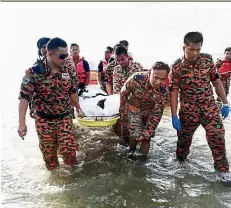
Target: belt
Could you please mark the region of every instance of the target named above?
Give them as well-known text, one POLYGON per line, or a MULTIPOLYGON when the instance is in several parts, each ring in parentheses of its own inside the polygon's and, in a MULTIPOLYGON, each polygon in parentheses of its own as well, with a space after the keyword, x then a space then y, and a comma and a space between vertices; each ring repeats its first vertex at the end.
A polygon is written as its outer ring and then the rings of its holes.
POLYGON ((49 119, 47 120, 58 119, 62 119, 69 115, 71 113, 68 112, 56 115, 48 114, 42 112, 36 111, 36 115, 37 115, 43 119, 49 119))

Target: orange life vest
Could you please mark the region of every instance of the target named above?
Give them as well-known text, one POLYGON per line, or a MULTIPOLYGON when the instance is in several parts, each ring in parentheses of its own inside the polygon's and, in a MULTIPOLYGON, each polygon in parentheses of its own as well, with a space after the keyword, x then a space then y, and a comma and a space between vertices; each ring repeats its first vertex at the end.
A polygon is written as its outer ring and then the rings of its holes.
POLYGON ((227 78, 231 76, 231 61, 227 60, 223 60, 222 62, 222 66, 218 69, 218 73, 219 72, 221 77, 227 78))
POLYGON ((80 83, 85 83, 86 77, 86 73, 84 69, 83 63, 84 57, 80 58, 76 66, 76 70, 79 82, 80 83))

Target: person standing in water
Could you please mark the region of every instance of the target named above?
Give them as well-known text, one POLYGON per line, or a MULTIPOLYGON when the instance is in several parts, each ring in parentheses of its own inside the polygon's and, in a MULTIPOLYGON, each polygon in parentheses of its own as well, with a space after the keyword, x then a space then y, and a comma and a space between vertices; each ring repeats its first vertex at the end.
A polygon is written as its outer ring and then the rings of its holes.
POLYGON ((65 60, 68 56, 68 50, 66 42, 59 38, 52 38, 47 44, 47 54, 43 65, 37 65, 32 67, 27 70, 22 82, 19 99, 20 99, 19 106, 19 123, 18 132, 19 136, 23 138, 27 133, 26 118, 25 118, 28 105, 33 95, 32 109, 35 109, 35 124, 39 140, 39 146, 42 153, 45 164, 48 170, 52 170, 59 166, 57 151, 59 147, 59 152, 63 157, 64 163, 68 165, 73 166, 77 164, 76 152, 77 148, 76 141, 71 113, 72 105, 74 105, 80 117, 85 117, 80 107, 76 90, 76 84, 77 82, 75 69, 65 65, 65 60))
POLYGON ((101 87, 101 90, 102 88, 105 92, 106 90, 106 85, 105 72, 105 68, 106 66, 109 62, 109 60, 113 53, 113 48, 109 46, 106 48, 104 60, 101 60, 98 66, 98 81, 101 87))
POLYGON ((150 141, 155 135, 155 131, 162 117, 163 113, 168 97, 168 93, 167 88, 165 83, 165 79, 170 70, 168 65, 162 62, 156 62, 153 66, 151 70, 147 72, 137 72, 130 76, 123 86, 120 93, 120 112, 123 121, 128 117, 129 140, 130 152, 132 156, 136 149, 137 143, 141 141, 141 146, 140 150, 146 160, 150 147, 150 141), (127 117, 124 120, 123 116, 127 117))
POLYGON ((229 164, 226 156, 225 141, 225 131, 222 120, 219 114, 219 110, 213 95, 213 91, 211 85, 211 81, 218 96, 220 97, 223 103, 221 110, 222 115, 224 119, 228 116, 229 112, 228 102, 221 82, 212 58, 209 54, 200 53, 203 42, 203 35, 199 32, 189 32, 184 37, 184 43, 183 48, 184 52, 184 56, 176 60, 172 67, 169 75, 172 119, 172 125, 177 131, 178 139, 177 143, 176 156, 179 161, 185 161, 189 153, 193 135, 199 125, 202 125, 206 132, 206 139, 211 150, 214 161, 214 168, 219 172, 229 172, 229 164), (178 95, 180 93, 180 103, 179 118, 177 117, 178 95))
POLYGON ((71 56, 75 64, 76 68, 76 70, 78 78, 78 88, 79 92, 78 95, 80 96, 85 88, 87 86, 88 86, 90 79, 90 70, 89 63, 83 58, 85 57, 80 57, 80 50, 79 45, 75 44, 77 43, 72 43, 70 48, 71 56))

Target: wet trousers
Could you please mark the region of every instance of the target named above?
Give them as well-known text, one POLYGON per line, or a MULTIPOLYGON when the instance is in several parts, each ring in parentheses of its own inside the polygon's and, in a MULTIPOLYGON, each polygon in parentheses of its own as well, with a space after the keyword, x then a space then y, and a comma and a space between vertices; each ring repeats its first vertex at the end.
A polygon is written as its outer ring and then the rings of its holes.
POLYGON ((51 170, 59 166, 58 158, 57 154, 57 150, 59 147, 59 152, 62 156, 65 164, 72 166, 77 164, 76 153, 77 147, 77 143, 73 125, 72 118, 69 116, 62 119, 55 119, 49 120, 41 118, 37 115, 35 119, 35 124, 37 132, 39 139, 39 146, 42 153, 45 164, 48 170, 51 170))
POLYGON ((214 169, 220 171, 225 172, 229 171, 229 166, 226 155, 225 142, 225 137, 224 139, 225 132, 224 128, 219 112, 218 108, 214 100, 210 100, 212 101, 207 101, 203 104, 197 105, 199 104, 191 104, 185 101, 181 101, 181 106, 179 114, 180 119, 182 126, 182 131, 178 131, 178 137, 176 155, 178 159, 186 159, 190 151, 190 146, 192 142, 192 138, 194 133, 200 124, 202 125, 206 132, 206 138, 209 146, 211 150, 214 161, 214 169))

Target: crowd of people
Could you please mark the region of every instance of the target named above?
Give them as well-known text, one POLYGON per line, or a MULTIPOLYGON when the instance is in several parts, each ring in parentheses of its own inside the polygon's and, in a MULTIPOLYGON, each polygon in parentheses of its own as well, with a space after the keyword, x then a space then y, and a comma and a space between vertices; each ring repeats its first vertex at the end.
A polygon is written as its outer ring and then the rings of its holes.
MULTIPOLYGON (((132 54, 128 51, 129 43, 124 39, 113 47, 107 46, 105 52, 105 59, 100 61, 98 65, 98 82, 101 87, 109 96, 113 94, 120 94, 120 136, 129 145, 129 158, 133 157, 136 151, 137 144, 141 143, 140 148, 143 158, 147 158, 150 147, 150 141, 155 135, 155 131, 162 117, 165 106, 169 101, 171 109, 173 128, 177 130, 177 141, 176 158, 182 162, 186 160, 189 153, 193 135, 200 124, 206 130, 206 137, 213 156, 215 170, 224 173, 229 172, 229 165, 226 154, 225 139, 225 130, 222 120, 229 115, 229 104, 227 98, 229 92, 231 71, 231 47, 226 47, 224 58, 214 63, 211 55, 202 53, 203 37, 200 32, 189 32, 184 36, 183 45, 184 56, 176 60, 171 67, 163 61, 155 62, 150 69, 144 69, 140 63, 133 59, 132 54), (217 101, 214 97, 213 87, 217 95, 217 101), (222 104, 221 108, 217 106, 218 101, 222 104), (176 109, 180 106, 179 113, 176 109)), ((26 71, 21 84, 19 110, 19 122, 18 133, 21 138, 27 134, 26 117, 26 112, 29 105, 31 115, 35 120, 35 124, 39 140, 39 144, 47 169, 52 170, 59 166, 57 151, 63 156, 64 163, 71 166, 78 164, 76 157, 77 146, 72 117, 74 107, 82 119, 85 115, 81 108, 78 98, 89 84, 90 76, 90 67, 85 58, 80 56, 80 47, 76 43, 72 43, 69 50, 66 42, 59 38, 41 38, 38 42, 39 57, 36 63, 26 71)))

